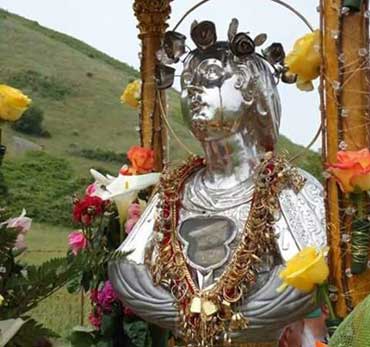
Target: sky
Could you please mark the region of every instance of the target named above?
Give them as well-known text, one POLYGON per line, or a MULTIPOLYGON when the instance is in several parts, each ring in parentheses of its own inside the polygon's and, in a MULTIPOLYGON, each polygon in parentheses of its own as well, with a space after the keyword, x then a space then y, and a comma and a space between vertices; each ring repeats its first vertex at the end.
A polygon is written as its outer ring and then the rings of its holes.
MULTIPOLYGON (((39 24, 67 34, 77 38, 106 53, 136 68, 139 67, 140 42, 138 38, 137 22, 132 9, 133 0, 107 0, 103 1, 81 0, 0 0, 0 7, 9 11, 39 22, 39 24)), ((190 15, 181 25, 178 30, 189 37, 189 29, 193 20, 213 20, 216 24, 219 39, 226 38, 228 25, 233 17, 239 18, 240 30, 248 32, 253 36, 263 32, 268 35, 268 43, 277 42, 282 42, 287 52, 291 49, 296 39, 308 32, 308 28, 299 18, 291 14, 288 10, 269 0, 211 0, 190 15)), ((318 89, 312 92, 301 92, 293 85, 280 84, 279 89, 281 97, 283 112, 281 128, 281 132, 295 142, 306 146, 314 136, 319 126, 320 118, 318 89)), ((320 18, 317 12, 318 0, 285 0, 303 14, 316 29, 320 18)), ((173 0, 172 5, 172 13, 169 22, 170 28, 174 26, 184 13, 200 0, 173 0)), ((317 150, 321 145, 320 140, 312 147, 317 150)))

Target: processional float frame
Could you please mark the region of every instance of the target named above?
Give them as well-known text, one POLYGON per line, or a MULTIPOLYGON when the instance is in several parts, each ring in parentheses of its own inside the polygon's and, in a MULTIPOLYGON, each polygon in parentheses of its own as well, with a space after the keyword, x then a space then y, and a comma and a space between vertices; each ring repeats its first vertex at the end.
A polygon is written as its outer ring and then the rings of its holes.
MULTIPOLYGON (((369 133, 370 85, 368 77, 369 71, 369 55, 368 51, 369 41, 368 0, 362 0, 360 11, 343 11, 343 0, 322 0, 319 7, 321 20, 322 46, 321 82, 319 88, 321 99, 322 125, 322 158, 323 164, 327 162, 335 162, 337 153, 342 143, 350 150, 356 150, 370 146, 369 133)), ((135 0, 133 6, 138 21, 139 37, 142 42, 141 63, 142 95, 140 118, 140 139, 143 146, 155 149, 156 170, 161 171, 168 157, 168 136, 157 100, 158 92, 155 85, 155 73, 157 65, 156 52, 159 50, 171 11, 171 0, 135 0)), ((349 233, 348 222, 341 213, 347 204, 334 179, 328 178, 326 184, 327 227, 330 249, 331 284, 337 289, 334 303, 338 316, 344 317, 365 297, 370 293, 370 270, 359 276, 353 276, 347 271, 350 267, 350 242, 343 242, 343 234, 349 233)), ((160 91, 161 102, 165 106, 165 91, 160 91)))

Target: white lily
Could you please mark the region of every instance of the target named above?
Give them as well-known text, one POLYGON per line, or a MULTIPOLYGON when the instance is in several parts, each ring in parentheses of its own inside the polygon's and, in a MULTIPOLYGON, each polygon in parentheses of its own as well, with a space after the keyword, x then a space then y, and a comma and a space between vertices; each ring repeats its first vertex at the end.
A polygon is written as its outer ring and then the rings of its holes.
POLYGON ((106 187, 114 181, 117 177, 114 177, 109 175, 105 176, 96 170, 92 169, 90 169, 90 173, 93 177, 95 180, 95 189, 91 195, 100 197, 104 200, 109 200, 105 198, 106 192, 106 187))
POLYGON ((119 174, 119 176, 114 178, 105 176, 95 170, 90 171, 100 187, 100 189, 95 192, 94 195, 99 197, 104 200, 113 200, 116 204, 120 219, 121 224, 126 220, 128 207, 137 197, 139 191, 147 188, 158 183, 160 177, 160 173, 154 173, 139 175, 131 175, 133 176, 119 174))

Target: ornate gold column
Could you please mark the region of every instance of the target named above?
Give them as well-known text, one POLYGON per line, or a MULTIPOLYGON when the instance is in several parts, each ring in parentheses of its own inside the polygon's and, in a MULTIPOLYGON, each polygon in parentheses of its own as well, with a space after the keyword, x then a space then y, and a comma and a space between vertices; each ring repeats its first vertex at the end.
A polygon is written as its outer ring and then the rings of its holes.
MULTIPOLYGON (((369 122, 369 81, 365 78, 369 71, 368 52, 369 43, 368 20, 364 14, 368 7, 368 1, 363 1, 361 12, 349 12, 343 11, 341 0, 321 0, 321 6, 323 58, 322 80, 324 107, 323 111, 324 133, 324 160, 328 162, 336 162, 336 152, 341 149, 358 150, 370 145, 367 126, 369 122)), ((338 288, 338 300, 335 305, 337 313, 340 317, 345 317, 354 306, 370 293, 370 270, 359 276, 351 275, 349 271, 351 260, 351 243, 345 240, 350 232, 351 217, 345 215, 344 211, 346 207, 345 197, 338 189, 334 179, 329 179, 326 187, 327 195, 326 200, 329 242, 331 250, 330 254, 331 282, 338 288)))
MULTIPOLYGON (((133 8, 138 21, 138 27, 140 31, 139 37, 142 43, 141 64, 142 94, 142 99, 140 119, 140 136, 142 146, 154 149, 155 153, 155 167, 156 171, 162 171, 163 165, 167 158, 167 147, 168 141, 166 129, 161 119, 160 108, 156 100, 157 94, 155 79, 155 75, 157 63, 156 53, 160 47, 162 37, 167 27, 167 21, 171 12, 170 3, 171 0, 135 0, 133 8)), ((166 106, 165 94, 161 91, 162 104, 166 106)))

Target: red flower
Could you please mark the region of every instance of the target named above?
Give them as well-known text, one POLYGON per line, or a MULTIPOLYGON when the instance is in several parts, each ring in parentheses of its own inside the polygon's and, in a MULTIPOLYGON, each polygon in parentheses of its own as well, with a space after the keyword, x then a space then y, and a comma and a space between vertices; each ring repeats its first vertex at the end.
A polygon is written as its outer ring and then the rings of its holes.
POLYGON ((91 289, 90 292, 90 298, 91 302, 96 303, 98 303, 98 293, 99 293, 98 289, 91 289))
POLYGON ((154 168, 154 151, 148 148, 146 148, 138 146, 134 146, 130 148, 131 149, 127 152, 127 156, 130 161, 131 161, 132 167, 136 174, 142 174, 152 172, 154 168))
POLYGON ((124 316, 129 317, 135 317, 136 315, 135 316, 134 310, 133 312, 130 308, 124 307, 123 308, 123 312, 124 316))
POLYGON ((73 217, 76 222, 82 223, 86 225, 90 225, 94 218, 100 215, 104 212, 105 206, 106 203, 99 197, 95 196, 85 196, 83 199, 76 202, 73 209, 73 217))
POLYGON ((91 312, 90 313, 88 319, 90 323, 95 329, 99 330, 101 326, 102 318, 103 314, 101 310, 102 309, 96 308, 91 312))

